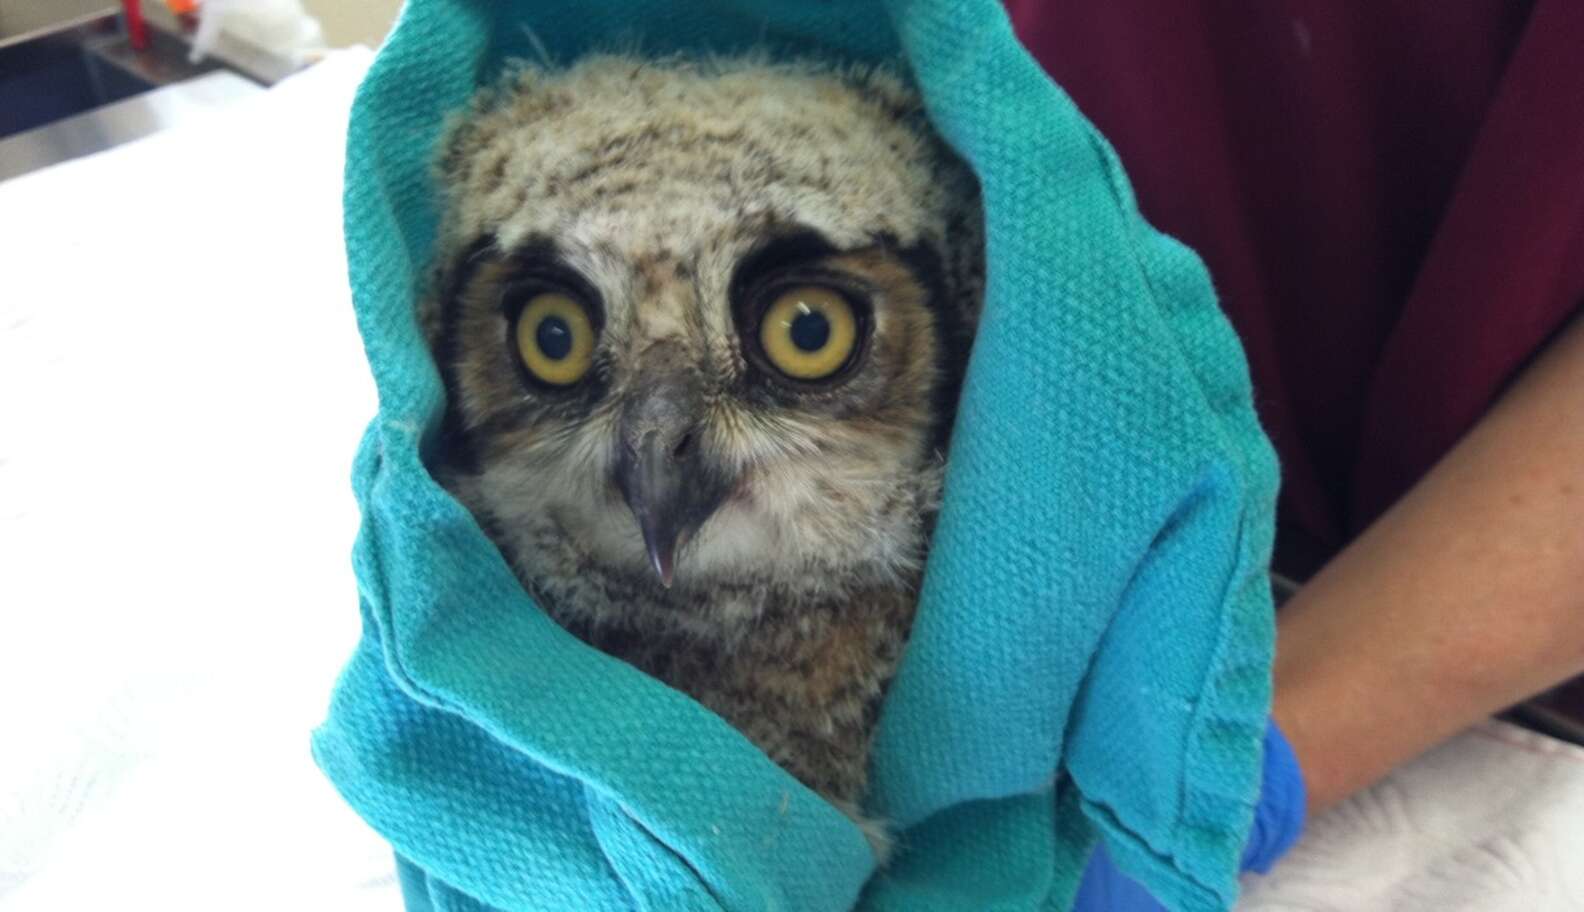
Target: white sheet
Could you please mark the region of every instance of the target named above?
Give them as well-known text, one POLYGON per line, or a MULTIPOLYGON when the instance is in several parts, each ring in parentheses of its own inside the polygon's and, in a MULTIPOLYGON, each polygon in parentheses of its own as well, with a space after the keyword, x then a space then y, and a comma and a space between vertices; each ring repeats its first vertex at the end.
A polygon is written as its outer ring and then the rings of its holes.
POLYGON ((346 479, 358 433, 376 406, 350 311, 339 222, 342 133, 353 89, 369 57, 367 51, 342 54, 264 95, 110 152, 0 184, 0 698, 0 910, 184 909, 398 909, 389 850, 344 806, 310 761, 307 738, 359 630, 348 554, 357 519, 346 479))
MULTIPOLYGON (((103 909, 398 910, 389 850, 348 811, 310 762, 306 735, 322 716, 333 677, 358 635, 348 551, 357 521, 346 478, 359 430, 376 406, 348 304, 339 217, 343 122, 367 52, 344 53, 252 101, 131 145, 0 185, 0 740, 0 912, 103 909)), ((1271 877, 1250 881, 1246 910, 1584 909, 1579 859, 1584 857, 1584 752, 1492 722, 1458 739, 1322 821, 1271 877)))
POLYGON ((1250 912, 1419 912, 1566 912, 1584 909, 1584 749, 1501 722, 1488 721, 1438 748, 1314 821, 1299 844, 1265 877, 1247 877, 1241 909, 1250 912))

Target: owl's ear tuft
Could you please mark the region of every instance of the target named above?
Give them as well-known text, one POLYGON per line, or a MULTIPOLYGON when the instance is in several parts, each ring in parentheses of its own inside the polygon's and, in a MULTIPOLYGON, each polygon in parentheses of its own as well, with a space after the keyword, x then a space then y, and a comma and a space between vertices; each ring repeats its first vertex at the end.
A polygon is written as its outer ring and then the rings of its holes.
POLYGON ((940 186, 953 188, 948 194, 949 205, 946 212, 943 263, 946 279, 963 325, 971 336, 976 328, 982 312, 986 277, 986 241, 982 197, 977 180, 968 165, 952 156, 950 160, 943 158, 936 177, 940 186))
POLYGON ((904 73, 889 65, 881 63, 848 63, 827 65, 805 62, 802 66, 817 72, 822 71, 833 76, 842 84, 855 93, 884 119, 899 122, 921 120, 924 115, 923 101, 916 88, 904 73))
POLYGON ((523 179, 511 167, 520 147, 517 138, 523 127, 572 104, 570 96, 548 79, 546 71, 534 65, 517 62, 510 65, 494 83, 476 92, 470 103, 447 118, 433 163, 432 174, 443 214, 435 264, 438 278, 462 259, 476 255, 476 237, 494 231, 487 212, 498 211, 514 197, 513 182, 523 179))
POLYGON ((568 96, 551 85, 545 70, 535 64, 513 61, 494 82, 475 93, 468 105, 450 115, 443 130, 436 159, 436 175, 442 187, 473 188, 484 176, 485 169, 499 169, 511 150, 504 145, 493 155, 483 154, 492 146, 500 146, 502 137, 514 129, 562 110, 571 103, 568 96))
POLYGON ((460 186, 468 176, 477 153, 485 142, 481 125, 482 115, 489 109, 489 98, 482 92, 475 95, 469 105, 449 115, 442 130, 438 154, 435 159, 435 177, 441 187, 460 186))

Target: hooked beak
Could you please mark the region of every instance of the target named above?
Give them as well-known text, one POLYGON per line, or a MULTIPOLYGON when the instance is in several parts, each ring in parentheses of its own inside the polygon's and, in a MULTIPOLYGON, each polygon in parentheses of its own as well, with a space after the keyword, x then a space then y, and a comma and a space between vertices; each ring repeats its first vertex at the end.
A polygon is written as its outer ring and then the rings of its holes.
POLYGON ((721 504, 727 489, 724 479, 702 458, 696 426, 700 397, 689 383, 669 380, 646 387, 639 400, 624 412, 620 422, 621 440, 615 473, 616 484, 638 523, 651 565, 663 586, 672 586, 677 553, 684 543, 721 504))

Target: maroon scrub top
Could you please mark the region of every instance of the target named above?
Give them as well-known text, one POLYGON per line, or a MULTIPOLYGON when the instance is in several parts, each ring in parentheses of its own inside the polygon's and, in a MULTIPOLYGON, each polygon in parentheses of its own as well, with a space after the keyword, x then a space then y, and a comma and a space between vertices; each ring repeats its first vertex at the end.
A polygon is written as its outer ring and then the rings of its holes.
POLYGON ((1155 3, 1007 0, 1018 37, 1117 148, 1149 221, 1199 251, 1248 353, 1259 413, 1283 461, 1277 566, 1304 577, 1405 492, 1479 418, 1501 389, 1584 302, 1584 1, 1376 0, 1177 0, 1155 3))

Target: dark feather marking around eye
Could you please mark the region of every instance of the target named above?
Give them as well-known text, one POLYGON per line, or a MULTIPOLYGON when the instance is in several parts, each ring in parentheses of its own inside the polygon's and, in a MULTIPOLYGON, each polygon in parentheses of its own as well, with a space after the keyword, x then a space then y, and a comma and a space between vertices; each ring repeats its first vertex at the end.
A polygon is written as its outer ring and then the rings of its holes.
POLYGON ((588 379, 574 388, 576 395, 541 395, 513 401, 507 409, 470 417, 462 413, 461 381, 463 330, 469 296, 483 266, 507 260, 504 274, 492 279, 503 320, 504 345, 510 345, 511 321, 532 292, 549 288, 573 293, 584 303, 597 333, 604 322, 600 300, 591 283, 567 263, 551 240, 536 237, 507 255, 499 250, 496 237, 487 234, 468 245, 441 280, 440 334, 435 347, 436 362, 446 394, 447 405, 438 439, 439 455, 450 468, 470 473, 478 472, 480 453, 473 440, 492 438, 510 430, 550 418, 570 421, 585 416, 608 387, 609 363, 597 352, 588 379), (469 431, 469 418, 475 426, 469 431))
POLYGON ((753 250, 741 259, 734 270, 729 287, 729 294, 734 303, 741 302, 761 280, 792 267, 809 264, 834 255, 840 252, 824 234, 805 228, 778 235, 753 250))
POLYGON ((513 318, 533 292, 548 290, 569 291, 586 309, 597 333, 602 329, 604 316, 601 297, 593 285, 582 273, 569 263, 556 244, 548 238, 534 237, 511 252, 508 272, 502 284, 501 304, 506 317, 513 318))
MULTIPOLYGON (((510 355, 512 367, 525 388, 531 390, 533 401, 541 407, 540 412, 569 420, 586 413, 608 390, 609 366, 597 339, 603 333, 605 317, 602 298, 592 282, 570 263, 551 239, 535 235, 511 253, 506 273, 499 285, 498 301, 503 320, 501 345, 504 351, 515 351, 514 324, 522 309, 535 295, 547 291, 567 294, 576 300, 587 314, 596 338, 593 367, 583 380, 563 389, 554 389, 534 381, 519 358, 510 355)), ((523 414, 523 421, 533 420, 520 407, 511 412, 523 414)))
POLYGON ((934 423, 929 444, 932 449, 945 450, 950 436, 973 339, 973 333, 958 302, 950 299, 953 290, 947 280, 940 253, 922 241, 907 247, 900 247, 892 237, 882 240, 914 276, 926 293, 926 305, 932 314, 939 362, 940 377, 933 392, 934 423))
POLYGON ((540 236, 533 236, 510 252, 510 258, 514 272, 530 269, 537 263, 557 264, 561 262, 562 258, 558 248, 553 240, 540 236))
MULTIPOLYGON (((889 252, 912 276, 924 293, 924 307, 929 311, 936 343, 938 378, 932 393, 933 426, 925 444, 931 450, 944 450, 948 442, 974 333, 959 302, 951 296, 966 292, 951 287, 940 252, 923 240, 904 247, 893 235, 883 234, 874 237, 873 247, 889 252)), ((748 254, 740 262, 729 285, 734 306, 741 306, 754 291, 756 285, 782 272, 813 265, 826 258, 852 252, 837 249, 825 236, 809 228, 779 235, 748 254)), ((824 397, 839 396, 835 401, 845 401, 840 390, 799 392, 796 397, 806 404, 824 397)), ((739 394, 751 398, 769 396, 769 400, 786 404, 775 390, 756 388, 742 390, 739 394)))
POLYGON ((440 282, 440 333, 435 346, 436 365, 445 391, 447 405, 443 416, 438 440, 439 456, 448 465, 471 474, 479 470, 477 454, 468 440, 463 419, 458 408, 460 389, 457 374, 457 355, 460 342, 461 296, 496 249, 496 237, 487 234, 470 243, 440 282))
MULTIPOLYGON (((773 225, 764 227, 771 237, 752 249, 737 262, 728 285, 730 304, 741 338, 752 339, 759 316, 752 310, 763 302, 759 300, 762 289, 780 275, 816 268, 821 261, 844 253, 828 237, 816 230, 802 226, 783 226, 778 229, 773 225)), ((793 400, 808 402, 815 398, 831 395, 831 391, 812 388, 795 390, 784 384, 758 382, 750 378, 765 372, 754 369, 744 376, 736 391, 737 395, 767 404, 785 404, 793 400)), ((747 363, 752 366, 756 360, 750 356, 747 363)), ((749 217, 740 211, 739 216, 746 221, 749 217)))

